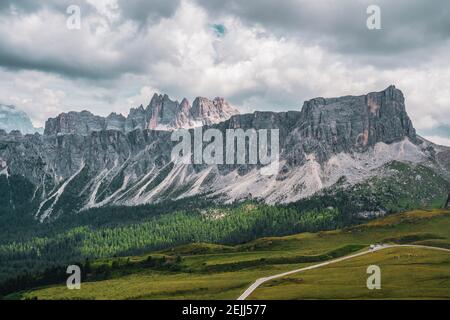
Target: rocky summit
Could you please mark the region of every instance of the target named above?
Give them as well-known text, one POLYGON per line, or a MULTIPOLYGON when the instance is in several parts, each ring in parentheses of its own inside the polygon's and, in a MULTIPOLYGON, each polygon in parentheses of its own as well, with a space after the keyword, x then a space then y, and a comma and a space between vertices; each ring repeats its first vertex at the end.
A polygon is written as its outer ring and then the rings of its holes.
MULTIPOLYGON (((427 174, 440 184, 433 189, 436 197, 446 197, 450 179, 450 148, 435 145, 418 136, 406 111, 404 95, 392 85, 385 90, 364 95, 335 98, 316 98, 305 102, 300 110, 285 112, 260 112, 239 115, 225 100, 217 98, 212 101, 198 97, 191 106, 185 98, 181 103, 171 100, 165 95, 155 95, 148 106, 131 110, 127 118, 114 114, 104 118, 93 115, 87 111, 63 114, 47 121, 44 136, 0 133, 0 187, 2 194, 0 206, 9 210, 28 210, 39 220, 55 219, 61 215, 98 207, 117 205, 131 206, 195 196, 214 197, 216 201, 231 202, 249 199, 257 199, 269 203, 288 203, 307 198, 324 191, 338 188, 352 188, 370 181, 373 177, 390 179, 397 188, 406 188, 404 181, 392 179, 399 175, 399 168, 392 164, 400 163, 408 167, 417 181, 426 181, 424 173, 414 173, 421 168, 426 168, 427 174), (176 164, 171 161, 171 151, 175 143, 171 141, 171 131, 162 129, 191 128, 203 125, 203 130, 214 128, 224 132, 228 129, 279 129, 280 145, 280 164, 278 172, 271 175, 261 175, 261 164, 247 165, 210 165, 176 164), (15 191, 21 189, 20 196, 15 191)), ((366 208, 362 205, 360 209, 366 213, 366 208)))
POLYGON ((0 104, 0 130, 5 130, 3 131, 10 132, 16 130, 20 131, 23 134, 33 134, 37 132, 41 133, 43 129, 39 128, 35 128, 32 123, 28 115, 24 112, 11 105, 4 105, 0 104))
POLYGON ((48 119, 45 126, 45 134, 50 135, 73 134, 88 135, 92 132, 97 132, 107 130, 113 130, 127 133, 137 130, 164 130, 168 131, 183 128, 191 128, 223 122, 239 112, 222 98, 216 98, 212 101, 206 98, 196 98, 192 107, 187 99, 183 99, 181 103, 171 100, 168 95, 161 95, 155 94, 146 108, 141 105, 137 108, 132 108, 126 118, 120 114, 111 113, 107 118, 94 115, 88 111, 63 113, 55 118, 48 119))

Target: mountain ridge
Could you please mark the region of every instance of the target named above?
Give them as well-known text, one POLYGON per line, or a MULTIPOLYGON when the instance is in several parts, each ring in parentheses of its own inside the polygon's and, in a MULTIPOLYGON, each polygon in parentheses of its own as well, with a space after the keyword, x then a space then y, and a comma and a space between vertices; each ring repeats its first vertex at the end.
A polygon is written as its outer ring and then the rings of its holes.
POLYGON ((12 105, 8 105, 0 104, 0 130, 7 132, 15 131, 19 131, 24 134, 42 133, 44 129, 34 127, 29 116, 23 111, 12 105))
MULTIPOLYGON (((118 205, 132 206, 201 195, 219 197, 218 201, 227 202, 256 199, 269 203, 290 203, 313 195, 344 180, 347 186, 351 186, 378 175, 389 176, 392 172, 384 168, 394 160, 411 165, 424 164, 450 181, 450 149, 432 144, 418 136, 406 112, 404 97, 401 91, 392 86, 385 90, 365 95, 326 99, 318 98, 306 101, 301 111, 275 112, 256 112, 252 114, 234 115, 224 122, 203 126, 224 132, 228 129, 278 129, 280 138, 280 165, 278 173, 268 176, 262 175, 260 171, 261 165, 204 165, 176 164, 172 162, 170 153, 175 144, 170 139, 171 131, 137 129, 126 133, 116 129, 92 131, 82 127, 80 133, 19 137, 11 135, 0 136, 0 158, 2 162, 0 186, 9 195, 13 179, 25 179, 28 192, 23 192, 23 200, 20 204, 6 197, 3 205, 11 210, 21 205, 29 206, 37 219, 43 221, 70 212, 77 212, 91 208, 118 205)), ((438 193, 446 188, 443 184, 438 193)), ((98 125, 94 120, 91 127, 98 125)))
POLYGON ((72 111, 67 113, 62 113, 54 118, 50 118, 46 121, 44 135, 73 134, 78 134, 87 135, 94 131, 112 130, 121 131, 127 133, 136 130, 159 130, 168 131, 183 128, 192 128, 221 122, 226 120, 233 115, 239 114, 238 110, 232 107, 225 99, 216 97, 212 101, 207 98, 197 97, 192 106, 185 97, 181 103, 171 100, 167 94, 156 94, 155 92, 147 108, 141 105, 137 108, 131 108, 127 117, 123 116, 122 114, 112 113, 106 117, 97 116, 86 110, 79 112, 72 111))

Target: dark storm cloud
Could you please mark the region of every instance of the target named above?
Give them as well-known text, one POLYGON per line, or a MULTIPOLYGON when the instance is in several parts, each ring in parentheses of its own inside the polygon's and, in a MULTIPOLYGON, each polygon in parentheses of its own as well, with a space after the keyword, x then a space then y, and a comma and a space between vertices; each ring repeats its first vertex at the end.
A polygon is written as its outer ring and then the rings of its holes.
POLYGON ((11 48, 0 48, 0 65, 6 69, 15 70, 32 70, 55 73, 70 78, 86 78, 94 80, 113 78, 119 76, 124 72, 129 71, 125 69, 125 65, 123 69, 119 68, 114 68, 114 66, 91 63, 87 63, 83 64, 63 59, 54 59, 34 57, 20 52, 6 50, 11 48))
MULTIPOLYGON (((54 73, 71 78, 106 79, 115 78, 127 73, 136 73, 145 72, 145 60, 158 59, 158 50, 154 48, 149 53, 147 45, 144 41, 140 42, 140 34, 132 35, 123 42, 115 43, 115 35, 123 24, 129 21, 135 21, 145 32, 145 27, 158 22, 162 18, 171 16, 179 6, 181 0, 136 0, 130 1, 118 0, 117 7, 112 6, 110 10, 118 14, 118 19, 109 22, 111 42, 105 44, 117 57, 110 60, 104 60, 98 52, 103 49, 100 45, 91 48, 86 47, 85 43, 92 43, 96 37, 93 33, 85 39, 87 32, 67 31, 64 21, 68 16, 66 10, 71 5, 77 5, 81 7, 82 23, 87 22, 86 18, 100 16, 101 12, 91 4, 84 0, 52 0, 44 1, 22 0, 1 0, 0 5, 0 18, 10 18, 17 15, 17 20, 34 14, 42 16, 47 12, 62 18, 58 30, 49 26, 42 38, 39 33, 29 34, 29 39, 17 39, 9 34, 0 37, 0 66, 7 69, 20 70, 35 70, 54 73), (73 46, 67 46, 67 42, 74 42, 73 46), (142 52, 146 52, 144 60, 142 56, 142 52), (64 37, 60 35, 64 32, 64 37)), ((83 27, 91 28, 96 27, 87 23, 83 27)), ((23 26, 15 25, 19 30, 23 26)), ((24 24, 30 22, 24 20, 24 24)))
POLYGON ((64 12, 69 5, 78 5, 84 8, 91 8, 85 1, 81 0, 48 0, 44 1, 28 0, 1 0, 0 5, 0 13, 7 13, 13 10, 17 11, 20 13, 33 13, 45 8, 45 9, 58 10, 64 12))
POLYGON ((0 1, 0 12, 4 11, 8 11, 12 9, 13 7, 19 10, 27 12, 31 12, 35 11, 41 7, 41 4, 36 1, 30 0, 2 0, 4 1, 0 1))
MULTIPOLYGON (((121 12, 123 19, 130 19, 144 23, 155 21, 163 17, 170 17, 178 7, 181 0, 118 0, 117 2, 119 11, 121 12)), ((84 0, 47 0, 43 1, 29 0, 0 0, 0 12, 14 10, 26 13, 30 13, 35 12, 44 8, 56 10, 64 12, 69 5, 77 5, 85 9, 92 10, 92 6, 84 0)))
POLYGON ((33 70, 57 74, 67 78, 107 79, 117 77, 124 73, 137 70, 136 60, 124 59, 129 63, 121 63, 120 59, 105 59, 97 52, 96 47, 85 45, 86 42, 93 42, 85 38, 87 32, 71 31, 67 29, 65 21, 68 16, 67 9, 70 5, 77 5, 81 7, 82 20, 90 16, 98 14, 97 9, 85 1, 81 0, 65 0, 31 1, 26 0, 12 1, 6 0, 1 2, 0 11, 0 18, 10 22, 21 21, 10 26, 11 32, 6 27, 0 29, 0 67, 11 70, 33 70), (44 21, 49 15, 52 19, 59 17, 59 24, 55 26, 53 21, 44 21), (33 15, 40 16, 38 24, 35 19, 26 19, 33 15), (34 24, 33 29, 27 24, 34 24))
POLYGON ((314 1, 298 0, 275 1, 269 0, 231 0, 227 1, 219 0, 196 0, 212 15, 230 15, 235 16, 250 24, 260 24, 266 29, 282 35, 289 35, 326 46, 332 50, 358 57, 372 58, 374 62, 387 63, 390 57, 399 63, 398 56, 407 53, 410 57, 415 58, 410 54, 421 54, 429 53, 431 49, 450 39, 450 2, 446 0, 399 0, 395 1, 387 0, 365 0, 361 1, 347 0, 334 1, 318 0, 314 1), (367 15, 366 11, 368 6, 374 4, 381 6, 382 30, 368 30, 366 26, 367 15))
POLYGON ((142 25, 149 23, 157 22, 160 18, 164 18, 169 17, 173 14, 180 4, 180 0, 118 0, 119 9, 122 14, 123 19, 130 19, 138 22, 142 25))

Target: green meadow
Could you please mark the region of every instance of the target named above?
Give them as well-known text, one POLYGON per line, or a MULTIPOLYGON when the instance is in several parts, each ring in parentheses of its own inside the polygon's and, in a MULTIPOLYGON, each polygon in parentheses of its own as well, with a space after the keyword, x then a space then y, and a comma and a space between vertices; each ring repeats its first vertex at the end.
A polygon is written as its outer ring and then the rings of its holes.
MULTIPOLYGON (((7 299, 235 299, 257 279, 344 256, 367 249, 373 243, 416 244, 450 248, 450 211, 430 210, 394 214, 368 223, 339 230, 297 234, 292 236, 264 238, 236 246, 196 243, 136 256, 101 259, 90 262, 80 290, 67 290, 65 282, 9 295, 7 299)), ((251 295, 250 299, 406 299, 450 298, 450 253, 416 248, 392 248, 335 264, 267 282, 260 287, 251 295), (382 268, 382 290, 369 291, 366 286, 366 267, 374 263, 382 268)))
POLYGON ((249 299, 255 300, 260 299, 275 299, 282 300, 305 299, 450 299, 450 252, 442 252, 433 250, 417 248, 390 248, 321 268, 299 273, 267 282, 253 292, 249 299), (371 265, 378 265, 381 270, 381 290, 368 290, 366 283, 368 276, 366 268, 371 265))

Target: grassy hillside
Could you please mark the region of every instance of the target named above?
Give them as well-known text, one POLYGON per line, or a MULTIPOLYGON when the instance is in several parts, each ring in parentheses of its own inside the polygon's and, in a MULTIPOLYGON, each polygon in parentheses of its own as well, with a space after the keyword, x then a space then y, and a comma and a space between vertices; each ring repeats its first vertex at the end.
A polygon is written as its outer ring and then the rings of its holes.
MULTIPOLYGON (((230 246, 197 243, 137 256, 96 260, 84 269, 88 273, 81 290, 71 291, 65 288, 63 283, 11 295, 7 298, 37 299, 235 299, 256 279, 343 256, 356 252, 378 242, 423 244, 450 248, 450 212, 442 210, 416 211, 392 215, 366 224, 333 231, 300 234, 284 237, 262 238, 242 245, 230 246)), ((326 269, 310 271, 312 275, 307 279, 311 291, 296 295, 305 275, 283 279, 260 288, 254 294, 254 298, 353 298, 403 298, 428 297, 450 298, 450 292, 440 289, 448 286, 450 271, 450 255, 445 253, 425 252, 418 249, 399 248, 365 257, 326 268, 337 272, 328 277, 326 269), (386 286, 389 290, 383 291, 384 296, 368 296, 363 294, 367 276, 364 267, 368 264, 378 264, 387 270, 386 286), (334 284, 321 296, 313 296, 320 289, 324 279, 334 284), (425 268, 428 272, 421 277, 408 275, 417 273, 425 268), (416 287, 419 280, 421 290, 412 291, 408 288, 416 287), (287 296, 279 295, 285 291, 287 296), (290 288, 284 291, 283 286, 290 288), (339 296, 341 292, 347 294, 339 296)))
POLYGON ((450 252, 444 252, 418 248, 391 248, 343 262, 277 279, 264 284, 250 295, 249 299, 253 300, 262 299, 277 299, 281 300, 304 299, 450 299, 450 252), (366 270, 369 265, 378 265, 381 269, 381 290, 368 290, 366 286, 367 275, 366 270))

